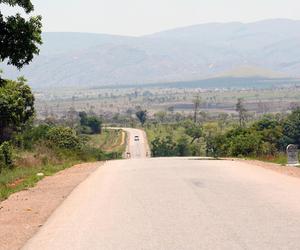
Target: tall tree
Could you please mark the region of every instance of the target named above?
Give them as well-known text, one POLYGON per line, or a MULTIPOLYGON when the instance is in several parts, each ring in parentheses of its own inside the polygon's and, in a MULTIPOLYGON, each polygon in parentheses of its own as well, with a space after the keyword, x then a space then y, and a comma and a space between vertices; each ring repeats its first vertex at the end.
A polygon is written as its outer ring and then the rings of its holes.
POLYGON ((136 116, 140 122, 143 127, 147 119, 147 110, 140 110, 136 112, 136 116))
MULTIPOLYGON (((7 61, 8 64, 15 66, 20 69, 25 65, 30 63, 35 55, 39 54, 39 50, 38 46, 42 44, 41 34, 42 32, 41 16, 28 16, 33 12, 34 8, 31 0, 0 0, 0 5, 2 9, 6 4, 10 7, 18 7, 23 9, 25 13, 25 18, 19 13, 12 15, 4 16, 0 8, 0 62, 7 61)), ((16 81, 5 80, 0 77, 0 143, 10 139, 12 134, 21 130, 24 125, 29 121, 30 121, 34 114, 34 97, 29 86, 26 83, 25 79, 21 78, 16 81)))
POLYGON ((97 117, 93 115, 92 116, 88 116, 86 112, 82 111, 84 112, 79 112, 80 122, 81 127, 82 131, 81 131, 82 133, 91 134, 96 134, 101 133, 102 129, 102 120, 97 117))
POLYGON ((226 113, 220 113, 218 116, 218 124, 221 130, 222 132, 225 127, 226 127, 229 115, 226 113))
POLYGON ((35 55, 39 54, 39 50, 38 46, 42 44, 42 40, 41 36, 42 30, 41 16, 28 16, 34 11, 34 7, 30 0, 0 0, 0 4, 5 5, 12 7, 21 7, 26 13, 25 18, 19 13, 14 15, 10 15, 5 17, 0 8, 0 62, 6 60, 9 65, 16 66, 19 70, 25 65, 30 63, 35 55))
POLYGON ((197 120, 198 114, 201 102, 201 99, 199 95, 197 95, 193 101, 194 107, 194 121, 196 124, 197 120))
POLYGON ((199 139, 201 138, 203 134, 203 130, 202 126, 190 120, 191 121, 186 121, 185 125, 185 133, 191 137, 192 139, 191 144, 193 144, 195 140, 199 139))
POLYGON ((239 98, 236 105, 236 110, 238 113, 239 119, 239 123, 240 127, 246 126, 245 125, 247 117, 247 111, 244 105, 244 100, 241 98, 239 98))
POLYGON ((296 144, 300 146, 300 108, 294 110, 287 118, 284 123, 283 127, 285 138, 286 144, 285 146, 290 143, 296 144))
POLYGON ((10 139, 13 132, 17 132, 21 130, 26 123, 33 117, 34 113, 34 97, 29 87, 23 78, 20 78, 17 82, 13 81, 5 80, 0 87, 0 143, 10 139))

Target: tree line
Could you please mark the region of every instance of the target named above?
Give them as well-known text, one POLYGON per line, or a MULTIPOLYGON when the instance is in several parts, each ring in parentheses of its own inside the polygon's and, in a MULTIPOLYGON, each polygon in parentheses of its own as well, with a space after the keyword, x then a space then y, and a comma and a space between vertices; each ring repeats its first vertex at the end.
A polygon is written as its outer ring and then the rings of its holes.
POLYGON ((146 127, 150 140, 153 156, 202 156, 225 157, 243 157, 266 158, 274 159, 285 154, 286 148, 289 144, 295 144, 300 145, 300 110, 298 107, 289 114, 267 114, 255 120, 248 119, 247 111, 244 106, 242 98, 237 100, 236 110, 238 114, 238 121, 231 120, 226 117, 220 116, 205 122, 200 122, 195 119, 197 110, 195 107, 195 112, 193 116, 187 117, 176 123, 149 122, 146 127))

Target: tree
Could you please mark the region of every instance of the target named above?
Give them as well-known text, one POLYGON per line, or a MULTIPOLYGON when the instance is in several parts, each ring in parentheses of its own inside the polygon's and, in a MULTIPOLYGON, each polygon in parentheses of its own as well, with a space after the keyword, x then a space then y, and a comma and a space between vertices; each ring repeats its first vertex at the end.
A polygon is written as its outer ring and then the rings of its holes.
POLYGON ((241 98, 239 98, 236 105, 236 110, 238 113, 239 119, 239 123, 240 127, 246 126, 245 125, 245 124, 247 117, 247 111, 245 107, 244 106, 244 100, 241 98))
POLYGON ((194 120, 195 124, 197 122, 197 118, 199 109, 201 103, 201 99, 199 95, 198 96, 197 95, 193 101, 194 107, 194 120))
POLYGON ((101 133, 102 127, 102 122, 99 118, 95 116, 92 116, 88 118, 88 125, 90 128, 92 132, 92 134, 97 134, 101 133))
POLYGON ((81 128, 81 132, 85 134, 96 134, 101 133, 102 127, 102 122, 98 117, 94 116, 88 116, 86 112, 79 112, 80 122, 81 128))
POLYGON ((300 108, 298 108, 291 113, 286 120, 283 125, 283 132, 286 138, 285 139, 286 143, 285 141, 286 146, 291 143, 295 144, 300 145, 300 108))
POLYGON ((47 134, 47 138, 52 145, 59 148, 64 149, 80 149, 82 145, 80 138, 76 135, 76 133, 73 129, 66 127, 54 127, 50 128, 47 134))
MULTIPOLYGON (((39 53, 38 45, 42 44, 41 34, 42 30, 41 17, 39 16, 24 18, 19 13, 15 15, 11 15, 4 17, 0 9, 0 62, 7 61, 8 64, 15 66, 19 69, 33 60, 33 56, 39 53)), ((15 81, 5 80, 0 77, 0 143, 7 140, 10 140, 13 133, 21 130, 28 121, 30 121, 34 114, 34 97, 29 86, 26 84, 26 80, 22 77, 15 81)), ((21 7, 28 16, 34 9, 34 7, 30 0, 0 0, 1 5, 5 4, 11 7, 21 7)))
POLYGON ((136 112, 136 116, 140 122, 143 127, 147 119, 147 110, 141 110, 136 112))
POLYGON ((203 134, 203 131, 202 126, 196 123, 191 121, 187 121, 185 124, 185 133, 191 137, 192 137, 191 145, 193 142, 194 144, 194 141, 201 138, 203 134))
POLYGON ((156 117, 157 119, 160 123, 164 123, 166 119, 167 115, 168 114, 164 111, 160 111, 154 114, 155 119, 156 117))
POLYGON ((78 122, 78 113, 74 107, 72 107, 67 111, 66 116, 66 123, 69 127, 74 128, 75 128, 75 127, 78 122))
POLYGON ((175 108, 174 106, 171 106, 167 108, 168 111, 172 113, 174 112, 175 108))
MULTIPOLYGON (((226 139, 224 135, 217 133, 213 134, 209 134, 205 137, 206 143, 206 154, 207 156, 211 156, 215 158, 217 158, 223 154, 224 154, 223 149, 226 139)), ((226 156, 226 153, 225 154, 226 156)))
POLYGON ((84 112, 79 112, 80 121, 80 125, 83 126, 87 126, 88 124, 88 118, 87 113, 83 111, 84 112))
POLYGON ((270 115, 266 115, 260 120, 256 122, 252 125, 251 129, 256 131, 259 132, 266 147, 265 147, 268 154, 275 155, 278 151, 279 150, 285 150, 283 143, 284 137, 283 132, 282 123, 276 120, 274 116, 270 115))
POLYGON ((163 138, 156 137, 151 143, 152 153, 153 157, 159 157, 164 156, 162 157, 172 156, 176 156, 177 154, 177 146, 175 142, 173 140, 171 136, 167 136, 163 138))
POLYGON ((13 164, 12 149, 10 144, 8 143, 10 142, 5 142, 1 145, 0 146, 0 174, 4 168, 8 168, 11 169, 13 168, 13 164))
POLYGON ((189 156, 191 152, 190 151, 189 145, 189 141, 187 137, 183 136, 181 137, 177 140, 177 144, 176 147, 178 156, 189 156))
POLYGON ((201 121, 199 122, 202 123, 208 120, 209 118, 209 113, 208 113, 204 111, 200 111, 199 114, 200 118, 197 120, 201 121))
MULTIPOLYGON (((35 55, 39 54, 39 50, 38 45, 42 45, 42 40, 41 35, 42 31, 41 16, 35 16, 27 18, 23 17, 18 13, 17 14, 4 17, 0 9, 0 61, 7 60, 8 64, 15 66, 19 69, 25 65, 30 63, 35 55)), ((33 12, 34 7, 30 0, 0 0, 0 4, 5 4, 11 7, 22 7, 27 15, 33 12)))
POLYGON ((218 124, 221 130, 222 132, 225 127, 226 127, 228 118, 230 116, 226 113, 220 113, 218 116, 218 124))
POLYGON ((231 156, 236 156, 234 157, 243 156, 258 156, 262 154, 263 154, 262 145, 263 145, 262 136, 256 131, 238 130, 238 132, 235 136, 230 138, 230 142, 228 146, 228 154, 231 156))
POLYGON ((25 78, 19 78, 18 81, 3 80, 3 83, 0 87, 0 143, 7 140, 11 139, 12 133, 20 131, 27 122, 30 121, 34 114, 34 96, 30 88, 26 83, 25 78))

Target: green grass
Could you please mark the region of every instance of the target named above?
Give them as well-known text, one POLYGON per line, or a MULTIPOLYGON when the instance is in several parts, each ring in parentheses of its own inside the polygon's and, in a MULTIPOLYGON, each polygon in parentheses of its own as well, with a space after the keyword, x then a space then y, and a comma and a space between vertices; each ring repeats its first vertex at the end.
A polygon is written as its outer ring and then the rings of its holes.
POLYGON ((257 160, 265 162, 273 163, 278 164, 284 166, 287 164, 287 156, 284 154, 279 154, 275 156, 265 156, 249 158, 249 159, 253 160, 257 160))
POLYGON ((15 159, 15 163, 16 167, 12 169, 4 169, 0 175, 0 202, 6 199, 13 193, 35 186, 35 184, 46 176, 50 176, 60 171, 80 163, 101 160, 118 159, 122 157, 123 152, 125 152, 126 143, 122 144, 122 130, 104 130, 102 134, 89 136, 90 139, 89 146, 79 152, 75 152, 67 150, 56 150, 45 148, 40 152, 32 151, 34 152, 14 151, 15 159), (36 176, 39 173, 44 173, 43 177, 36 176), (104 152, 100 157, 99 155, 99 149, 104 152))
POLYGON ((117 152, 121 153, 125 152, 126 142, 126 136, 123 144, 122 141, 122 130, 116 130, 104 129, 101 134, 95 135, 90 135, 89 137, 90 139, 89 144, 94 147, 100 148, 105 152, 111 153, 113 152, 117 152))
POLYGON ((28 167, 17 167, 11 170, 5 170, 1 172, 0 179, 0 201, 7 199, 10 195, 14 193, 34 186, 35 184, 46 176, 50 176, 60 171, 70 167, 81 162, 79 161, 68 161, 61 164, 53 165, 36 166, 28 167), (45 175, 42 177, 36 176, 38 173, 42 173, 45 175))

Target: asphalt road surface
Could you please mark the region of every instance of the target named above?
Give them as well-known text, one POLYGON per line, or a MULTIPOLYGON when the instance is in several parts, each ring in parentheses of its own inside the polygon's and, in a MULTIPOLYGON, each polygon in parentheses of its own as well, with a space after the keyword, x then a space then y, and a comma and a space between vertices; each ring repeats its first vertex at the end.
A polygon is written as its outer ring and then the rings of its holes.
POLYGON ((163 158, 151 159, 143 158, 143 150, 136 149, 133 159, 108 162, 104 167, 100 168, 77 188, 55 212, 41 229, 37 235, 30 240, 24 249, 43 250, 75 250, 79 249, 130 250, 151 249, 155 250, 212 249, 300 249, 300 179, 280 174, 272 171, 238 162, 190 159, 186 158, 163 158))
POLYGON ((148 145, 147 139, 144 131, 137 129, 127 128, 122 129, 125 130, 127 134, 128 138, 126 153, 129 153, 127 157, 133 159, 140 158, 145 158, 150 156, 150 151, 148 145))

